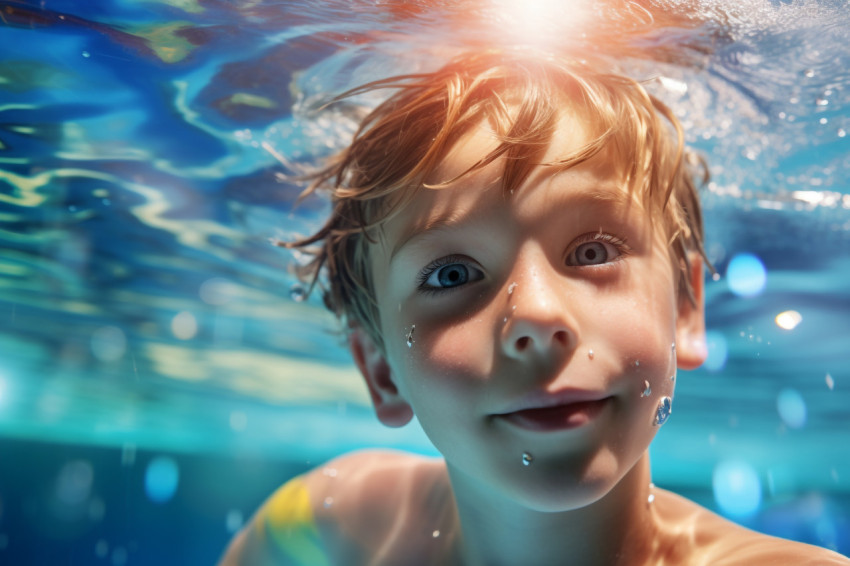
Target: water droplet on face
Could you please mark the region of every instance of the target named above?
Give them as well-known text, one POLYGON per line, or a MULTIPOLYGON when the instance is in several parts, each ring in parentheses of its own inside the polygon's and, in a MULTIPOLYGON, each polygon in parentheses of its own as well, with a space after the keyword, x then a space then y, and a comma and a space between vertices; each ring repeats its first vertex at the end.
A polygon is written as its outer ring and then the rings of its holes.
POLYGON ((672 343, 671 344, 671 350, 675 355, 676 349, 676 343, 674 342, 672 343))
POLYGON ((649 382, 645 380, 644 383, 644 389, 641 395, 641 397, 647 397, 651 395, 651 389, 650 384, 649 382))
POLYGON ((669 417, 672 411, 672 401, 670 397, 664 396, 666 397, 662 397, 656 410, 656 414, 654 423, 656 426, 660 426, 664 424, 669 417))
POLYGON ((650 503, 650 504, 654 501, 655 497, 655 495, 651 493, 650 493, 648 497, 648 503, 650 503))
POLYGON ((589 359, 594 359, 594 351, 591 349, 589 349, 588 354, 589 359))
POLYGON ((410 326, 411 327, 409 331, 406 336, 406 343, 408 348, 411 348, 414 342, 414 338, 415 324, 410 326))
POLYGON ((525 451, 522 455, 522 464, 525 466, 530 466, 533 461, 533 457, 530 453, 526 452, 525 451))
POLYGON ((639 367, 640 366, 640 362, 639 360, 635 360, 634 365, 635 367, 639 367))
POLYGON ((338 472, 336 468, 329 467, 325 467, 322 471, 323 475, 334 478, 338 476, 338 472))
POLYGON ((674 382, 676 378, 676 374, 674 373, 675 374, 671 375, 670 379, 673 383, 674 382))
POLYGON ((306 298, 307 292, 302 285, 296 283, 291 286, 289 291, 289 295, 291 299, 295 302, 303 302, 306 298))
POLYGON ((326 497, 323 502, 323 506, 327 509, 331 507, 332 506, 334 501, 332 497, 326 497))
POLYGON ((831 375, 827 372, 825 379, 826 384, 829 389, 832 390, 834 389, 834 380, 831 375))
POLYGON ((508 287, 507 291, 510 296, 514 291, 517 286, 517 284, 516 282, 512 282, 508 287))

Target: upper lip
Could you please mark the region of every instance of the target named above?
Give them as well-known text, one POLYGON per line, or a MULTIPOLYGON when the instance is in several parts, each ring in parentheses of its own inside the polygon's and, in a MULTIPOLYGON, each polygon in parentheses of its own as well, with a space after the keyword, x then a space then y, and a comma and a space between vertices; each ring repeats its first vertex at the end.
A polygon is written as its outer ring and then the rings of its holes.
POLYGON ((505 415, 528 410, 545 409, 579 403, 600 401, 611 396, 605 392, 570 388, 554 391, 556 392, 541 391, 537 391, 522 397, 516 401, 507 405, 504 410, 495 413, 495 416, 505 415))

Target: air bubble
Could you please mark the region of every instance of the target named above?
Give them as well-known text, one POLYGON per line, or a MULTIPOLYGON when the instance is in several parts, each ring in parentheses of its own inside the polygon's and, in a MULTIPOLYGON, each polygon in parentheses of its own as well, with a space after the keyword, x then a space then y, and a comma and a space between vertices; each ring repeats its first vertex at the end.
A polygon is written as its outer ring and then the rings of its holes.
POLYGON ((669 417, 672 411, 672 399, 665 395, 660 401, 656 410, 656 414, 654 423, 657 427, 663 425, 669 417))
POLYGON ((825 377, 825 381, 827 386, 830 390, 834 390, 834 380, 832 376, 828 373, 827 373, 825 377))
POLYGON ((815 73, 816 72, 812 69, 806 69, 804 72, 804 76, 808 78, 810 78, 814 77, 815 73))
POLYGON ((89 58, 91 56, 89 52, 87 51, 82 51, 81 55, 85 58, 89 58))
POLYGON ((434 538, 438 538, 440 535, 440 531, 438 530, 434 530, 432 533, 432 537, 434 538))
POLYGON ((650 384, 649 382, 645 380, 644 383, 644 389, 641 395, 641 397, 647 397, 651 395, 651 389, 650 384))
POLYGON ((410 326, 411 327, 409 331, 406 336, 406 344, 408 348, 412 348, 414 342, 414 338, 415 324, 410 326))
POLYGON ((307 295, 305 288, 301 285, 296 283, 291 286, 289 291, 289 295, 291 299, 295 302, 302 302, 306 299, 307 295))
POLYGON ((825 98, 820 98, 820 97, 816 99, 816 105, 820 107, 824 107, 828 105, 829 104, 829 100, 825 98))
POLYGON ((517 286, 517 284, 516 282, 512 282, 508 287, 507 291, 509 295, 513 295, 512 294, 517 286))
POLYGON ((846 137, 846 132, 843 128, 839 128, 837 132, 837 136, 840 138, 842 138, 846 137))
POLYGON ((525 451, 522 455, 522 464, 525 466, 530 466, 533 461, 533 457, 530 453, 526 452, 525 451))

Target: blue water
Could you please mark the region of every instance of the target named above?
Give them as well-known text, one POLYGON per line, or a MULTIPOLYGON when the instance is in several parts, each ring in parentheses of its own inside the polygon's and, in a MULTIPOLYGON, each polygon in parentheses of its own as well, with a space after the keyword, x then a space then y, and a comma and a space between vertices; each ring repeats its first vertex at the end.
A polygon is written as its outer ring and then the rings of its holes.
POLYGON ((308 163, 340 146, 354 126, 356 107, 313 112, 325 95, 391 73, 429 68, 466 46, 544 41, 549 48, 608 50, 673 108, 688 130, 688 142, 706 155, 714 177, 704 193, 708 253, 720 275, 706 290, 710 359, 702 369, 679 376, 675 412, 652 447, 654 481, 753 528, 850 553, 850 207, 850 13, 845 2, 708 2, 677 11, 676 2, 648 4, 652 17, 633 3, 612 12, 554 3, 535 21, 531 2, 523 12, 510 11, 511 2, 397 1, 267 2, 99 0, 87 1, 0 1, 0 564, 209 564, 268 493, 288 477, 346 450, 374 445, 434 454, 420 429, 384 430, 369 412, 368 397, 317 298, 304 301, 286 266, 296 260, 268 242, 310 232, 327 210, 319 198, 292 208, 299 189, 283 179, 280 160, 308 163))

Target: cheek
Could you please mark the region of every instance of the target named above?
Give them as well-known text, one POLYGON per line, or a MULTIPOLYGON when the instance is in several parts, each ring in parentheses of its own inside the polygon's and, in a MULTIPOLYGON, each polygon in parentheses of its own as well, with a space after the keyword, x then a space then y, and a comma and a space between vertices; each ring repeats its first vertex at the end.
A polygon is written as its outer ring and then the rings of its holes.
POLYGON ((676 361, 673 345, 675 338, 675 315, 674 306, 669 293, 655 293, 651 287, 647 287, 638 298, 630 299, 618 309, 620 316, 610 319, 617 322, 610 324, 609 344, 617 353, 619 363, 634 384, 634 391, 638 394, 643 393, 647 381, 651 389, 651 397, 658 400, 662 396, 672 396, 675 381, 676 361))
POLYGON ((387 343, 387 352, 401 392, 413 406, 419 416, 421 410, 430 413, 435 409, 439 412, 449 411, 458 403, 470 403, 474 392, 478 387, 486 387, 493 369, 494 351, 493 330, 482 313, 465 319, 448 321, 441 317, 420 313, 405 320, 388 321, 392 326, 387 334, 394 337, 394 343, 387 343))
POLYGON ((494 345, 492 330, 481 316, 447 324, 443 322, 424 320, 416 325, 416 339, 408 351, 409 367, 420 372, 425 372, 438 380, 442 377, 454 379, 484 380, 491 373, 494 356, 494 345))

